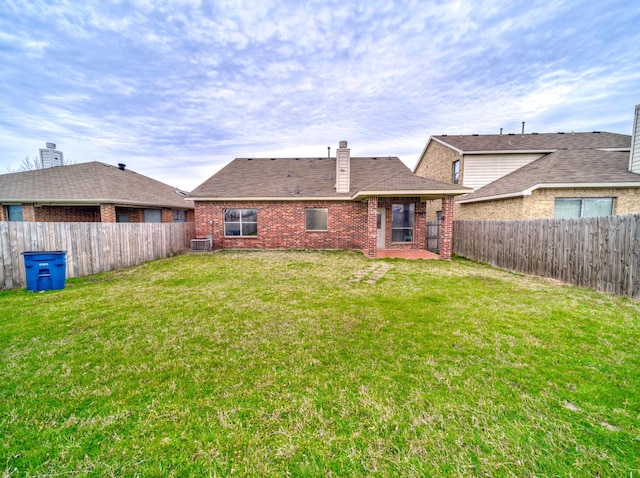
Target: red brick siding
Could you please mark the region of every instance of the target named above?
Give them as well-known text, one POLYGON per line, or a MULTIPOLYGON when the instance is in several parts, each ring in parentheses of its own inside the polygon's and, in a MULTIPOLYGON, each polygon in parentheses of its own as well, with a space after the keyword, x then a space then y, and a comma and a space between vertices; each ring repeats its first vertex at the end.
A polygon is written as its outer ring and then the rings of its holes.
POLYGON ((213 247, 229 249, 350 249, 364 250, 369 255, 376 245, 376 233, 375 229, 377 208, 385 207, 387 212, 386 221, 386 249, 423 249, 425 244, 425 205, 416 198, 378 198, 377 205, 372 201, 372 210, 367 202, 345 201, 317 201, 221 202, 195 202, 196 237, 213 236, 213 247), (230 208, 255 208, 258 212, 258 235, 254 237, 224 237, 223 210, 230 208), (391 243, 391 203, 415 203, 415 220, 414 243, 391 243), (328 231, 305 231, 305 212, 305 208, 328 208, 328 231))
POLYGON ((213 248, 248 249, 366 249, 368 228, 367 223, 367 204, 362 202, 342 201, 285 201, 261 202, 196 202, 196 237, 205 237, 213 235, 213 248), (258 216, 258 235, 254 237, 224 237, 223 210, 230 208, 256 208, 258 216), (305 231, 305 208, 328 208, 328 231, 305 231))
POLYGON ((22 204, 23 221, 35 222, 35 208, 33 204, 22 204))
POLYGON ((453 214, 454 208, 454 196, 450 196, 442 199, 442 218, 440 226, 440 257, 443 259, 451 259, 453 246, 453 222, 454 218, 453 214))
POLYGON ((379 205, 378 197, 370 197, 368 201, 367 224, 367 253, 368 257, 376 257, 377 251, 377 212, 379 205))
MULTIPOLYGON (((99 206, 35 206, 32 204, 22 204, 23 214, 23 221, 38 222, 116 222, 116 215, 125 214, 130 216, 132 222, 144 222, 144 208, 114 207, 114 204, 103 204, 99 206)), ((162 210, 162 222, 173 222, 172 209, 166 208, 162 210)), ((8 219, 6 205, 0 205, 0 221, 5 221, 8 219)), ((194 222, 195 216, 193 210, 187 210, 186 218, 187 222, 194 222)))
POLYGON ((116 222, 116 209, 114 205, 110 204, 101 204, 100 206, 101 222, 116 222))
POLYGON ((116 207, 116 216, 123 215, 129 216, 130 220, 129 222, 134 223, 144 223, 145 221, 144 213, 144 209, 138 208, 120 207, 116 207))
POLYGON ((100 210, 99 206, 43 206, 41 207, 35 207, 35 221, 40 222, 100 222, 100 210))
POLYGON ((172 223, 173 221, 173 216, 172 209, 163 208, 161 214, 161 219, 163 223, 172 223))

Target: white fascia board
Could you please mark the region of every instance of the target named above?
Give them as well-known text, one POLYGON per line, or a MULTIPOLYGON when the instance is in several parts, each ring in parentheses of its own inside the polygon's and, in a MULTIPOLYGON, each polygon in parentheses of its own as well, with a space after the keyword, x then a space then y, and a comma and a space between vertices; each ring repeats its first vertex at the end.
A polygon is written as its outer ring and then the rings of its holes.
POLYGON ((409 191, 405 190, 397 191, 384 190, 378 191, 374 190, 368 191, 359 191, 351 197, 354 200, 361 199, 367 197, 375 196, 382 197, 413 197, 417 196, 424 197, 434 197, 453 196, 471 193, 474 190, 470 188, 464 188, 462 189, 440 190, 413 190, 409 191))
POLYGON ((466 199, 463 197, 456 200, 456 202, 461 204, 468 203, 481 202, 493 200, 513 198, 516 197, 524 196, 523 192, 517 192, 513 193, 508 193, 499 195, 480 197, 482 198, 474 198, 466 199))
POLYGON ((545 183, 537 184, 521 191, 497 195, 466 199, 464 197, 457 200, 458 203, 469 203, 511 198, 529 196, 537 189, 578 189, 582 188, 586 189, 603 188, 623 188, 625 187, 640 188, 640 182, 621 182, 619 183, 545 183))
POLYGON ((331 197, 190 197, 187 199, 197 202, 248 202, 252 201, 257 202, 262 202, 275 201, 280 202, 284 201, 288 202, 293 201, 350 201, 352 197, 346 196, 339 197, 333 196, 331 197))

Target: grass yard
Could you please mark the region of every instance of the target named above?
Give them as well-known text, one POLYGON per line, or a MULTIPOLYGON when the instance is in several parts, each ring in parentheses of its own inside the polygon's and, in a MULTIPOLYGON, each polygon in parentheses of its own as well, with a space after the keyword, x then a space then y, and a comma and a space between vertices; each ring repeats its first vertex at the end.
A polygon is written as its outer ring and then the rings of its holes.
POLYGON ((66 290, 32 294, 23 290, 0 292, 0 472, 3 476, 399 476, 640 477, 640 302, 496 270, 464 260, 444 261, 369 260, 354 252, 225 252, 212 255, 184 255, 124 270, 68 281, 66 290))

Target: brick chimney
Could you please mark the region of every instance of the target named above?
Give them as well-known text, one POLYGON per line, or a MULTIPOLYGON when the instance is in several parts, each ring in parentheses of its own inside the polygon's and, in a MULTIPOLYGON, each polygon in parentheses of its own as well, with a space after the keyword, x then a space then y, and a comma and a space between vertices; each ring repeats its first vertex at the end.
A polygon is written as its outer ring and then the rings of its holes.
POLYGON ((340 141, 336 154, 336 193, 346 193, 350 191, 350 149, 347 148, 347 141, 340 141))

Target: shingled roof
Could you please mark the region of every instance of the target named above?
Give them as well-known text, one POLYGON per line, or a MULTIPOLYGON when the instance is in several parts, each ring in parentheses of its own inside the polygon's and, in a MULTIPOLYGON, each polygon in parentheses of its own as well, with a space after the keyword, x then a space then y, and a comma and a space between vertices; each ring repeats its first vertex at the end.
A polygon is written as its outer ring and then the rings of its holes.
POLYGON ((489 184, 459 199, 460 203, 476 202, 531 194, 533 190, 541 188, 594 187, 640 187, 640 175, 628 171, 629 152, 606 151, 595 149, 575 149, 573 150, 563 150, 548 154, 489 184))
POLYGON ((396 157, 350 157, 350 191, 346 193, 336 193, 336 158, 332 158, 236 158, 217 173, 191 192, 189 196, 195 200, 220 200, 281 199, 285 200, 308 199, 356 199, 370 195, 421 196, 439 196, 464 194, 472 189, 420 177, 415 175, 396 157))
POLYGON ((118 167, 99 162, 88 162, 64 166, 0 175, 0 202, 13 202, 28 203, 33 202, 59 204, 118 204, 132 206, 149 206, 188 209, 194 208, 193 202, 185 199, 184 193, 168 185, 127 169, 122 170, 118 167))
POLYGON ((432 136, 431 139, 447 145, 461 153, 467 154, 497 152, 549 152, 566 149, 620 149, 629 148, 631 143, 631 136, 607 132, 572 132, 570 133, 548 133, 476 135, 444 135, 432 136))

